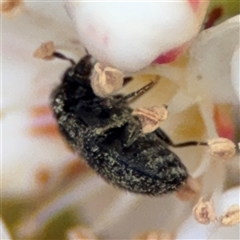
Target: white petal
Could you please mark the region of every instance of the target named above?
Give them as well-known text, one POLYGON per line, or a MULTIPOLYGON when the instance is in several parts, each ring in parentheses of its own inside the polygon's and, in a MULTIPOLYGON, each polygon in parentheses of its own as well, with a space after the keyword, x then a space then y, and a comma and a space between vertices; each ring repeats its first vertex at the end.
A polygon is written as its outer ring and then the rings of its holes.
POLYGON ((1 239, 6 240, 10 240, 13 239, 9 236, 11 235, 9 234, 7 229, 1 218, 0 219, 0 223, 1 235, 1 239))
POLYGON ((63 50, 68 51, 67 57, 76 54, 75 56, 79 55, 79 50, 76 51, 76 47, 73 42, 76 37, 71 21, 66 13, 62 3, 26 2, 26 10, 13 19, 2 17, 2 42, 3 46, 2 51, 3 56, 2 69, 3 101, 2 105, 3 109, 3 114, 1 117, 1 122, 3 126, 3 156, 1 186, 4 194, 15 194, 22 193, 29 194, 35 192, 39 187, 34 180, 35 174, 43 167, 48 167, 53 174, 58 172, 60 167, 67 162, 70 151, 59 137, 47 138, 40 136, 32 136, 30 133, 31 125, 35 119, 31 115, 31 110, 35 105, 46 106, 50 101, 50 94, 60 80, 62 74, 69 65, 69 62, 58 60, 48 61, 44 61, 40 59, 34 59, 33 54, 36 49, 44 42, 52 40, 61 53, 63 50))
POLYGON ((58 82, 62 73, 70 63, 59 60, 47 61, 36 59, 33 56, 34 51, 44 42, 51 40, 56 44, 57 50, 61 51, 68 50, 67 55, 71 57, 71 52, 75 51, 78 56, 79 51, 76 52, 74 44, 71 42, 76 38, 76 34, 73 29, 72 24, 63 7, 63 3, 44 3, 36 2, 32 3, 26 2, 27 11, 22 12, 18 17, 11 19, 2 17, 2 81, 3 90, 2 92, 4 101, 2 107, 7 108, 25 107, 30 105, 39 103, 41 93, 45 91, 44 101, 48 102, 49 94, 55 83, 58 82))
POLYGON ((240 227, 240 224, 237 224, 237 225, 230 227, 222 227, 217 230, 211 237, 210 239, 213 240, 224 240, 222 239, 230 240, 228 239, 235 240, 240 239, 240 235, 239 231, 240 227))
MULTIPOLYGON (((231 206, 236 205, 234 206, 239 205, 240 208, 239 198, 240 194, 240 187, 235 187, 233 188, 228 190, 222 194, 219 198, 214 200, 215 204, 216 211, 219 217, 227 212, 227 211, 231 206)), ((220 227, 211 237, 211 239, 239 239, 240 233, 239 234, 240 223, 233 226, 220 227)))
POLYGON ((231 83, 231 61, 236 47, 239 43, 239 38, 240 20, 239 15, 215 27, 206 30, 200 33, 200 34, 194 42, 190 49, 191 59, 189 67, 189 77, 188 77, 190 88, 194 90, 198 85, 203 87, 206 95, 210 96, 216 102, 236 102, 237 100, 233 87, 231 83))
POLYGON ((239 68, 240 64, 240 45, 238 45, 235 50, 232 57, 231 62, 231 77, 232 83, 236 92, 239 101, 240 103, 240 66, 239 68))
POLYGON ((2 144, 3 159, 2 164, 2 171, 1 186, 5 196, 8 194, 26 194, 35 193, 35 191, 39 191, 39 186, 35 176, 42 169, 48 169, 52 178, 59 172, 60 166, 67 163, 70 152, 64 143, 61 138, 55 138, 40 136, 32 136, 29 130, 30 126, 29 121, 31 119, 28 112, 23 110, 19 111, 15 111, 6 115, 3 119, 2 122, 3 129, 2 134, 4 140, 2 144))
POLYGON ((176 240, 191 239, 196 239, 207 240, 212 233, 215 229, 216 228, 216 224, 215 223, 211 223, 208 225, 201 224, 196 221, 193 216, 190 216, 182 225, 179 229, 176 236, 176 240))
POLYGON ((233 205, 240 205, 239 201, 240 191, 240 187, 236 187, 231 189, 230 189, 223 194, 217 202, 215 199, 216 205, 215 203, 217 213, 219 216, 224 214, 228 209, 230 207, 233 205))

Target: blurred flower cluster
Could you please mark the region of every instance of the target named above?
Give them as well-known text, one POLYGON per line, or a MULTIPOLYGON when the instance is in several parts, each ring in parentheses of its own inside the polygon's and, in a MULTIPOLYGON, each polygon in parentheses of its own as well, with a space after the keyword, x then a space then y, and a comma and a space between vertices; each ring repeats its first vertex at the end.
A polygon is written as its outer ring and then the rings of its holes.
MULTIPOLYGON (((168 104, 169 117, 160 125, 176 143, 191 140, 205 141, 217 137, 225 137, 236 143, 240 141, 239 132, 240 89, 239 76, 239 41, 240 21, 238 3, 214 1, 209 7, 204 21, 204 15, 207 9, 207 1, 180 1, 181 6, 164 4, 161 14, 163 25, 157 25, 159 32, 149 28, 147 20, 158 21, 158 9, 144 8, 144 22, 137 23, 145 29, 144 37, 137 31, 133 33, 130 25, 129 32, 121 32, 122 38, 115 34, 118 24, 117 13, 113 17, 111 9, 113 5, 107 9, 112 22, 106 20, 108 15, 102 20, 100 13, 105 10, 102 4, 98 5, 94 12, 98 26, 83 29, 78 26, 78 21, 88 21, 87 16, 90 7, 86 4, 86 8, 69 1, 65 7, 62 2, 2 1, 2 90, 1 94, 2 156, 1 189, 2 193, 1 226, 3 239, 155 239, 239 239, 240 206, 239 202, 240 188, 240 170, 239 153, 229 160, 211 156, 205 146, 174 149, 188 169, 194 180, 191 190, 183 194, 171 194, 155 198, 127 193, 106 183, 86 166, 83 159, 75 155, 60 136, 50 108, 51 92, 60 83, 62 75, 70 62, 57 59, 46 61, 32 57, 34 53, 42 43, 53 41, 57 51, 77 61, 85 54, 85 47, 105 64, 110 62, 128 72, 138 71, 133 74, 134 78, 121 92, 131 92, 143 86, 158 75, 161 79, 149 92, 131 104, 132 108, 168 104), (133 45, 129 47, 129 52, 123 51, 125 46, 124 38, 132 34, 133 45), (101 43, 101 28, 106 22, 111 30, 101 43), (109 52, 103 47, 109 37, 116 38, 109 52), (80 36, 86 31, 96 37, 93 42, 80 36), (163 34, 163 41, 156 42, 154 34, 163 34), (114 58, 117 49, 123 54, 118 58, 114 58), (147 33, 153 37, 148 40, 144 38, 147 33), (147 10, 154 13, 150 17, 147 10), (187 18, 181 22, 182 15, 187 18), (181 35, 183 28, 187 30, 181 35), (193 13, 187 8, 188 4, 193 13), (153 62, 151 66, 145 67, 153 62)), ((132 14, 136 6, 132 3, 129 7, 132 14)), ((131 14, 129 14, 126 24, 131 23, 131 14)), ((133 14, 136 20, 141 21, 137 14, 133 14)))

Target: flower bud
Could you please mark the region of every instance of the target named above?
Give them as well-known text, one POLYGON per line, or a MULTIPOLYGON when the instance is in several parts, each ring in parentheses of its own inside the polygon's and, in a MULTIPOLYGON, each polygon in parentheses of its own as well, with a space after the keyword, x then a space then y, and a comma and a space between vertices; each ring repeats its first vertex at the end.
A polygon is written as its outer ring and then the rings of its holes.
POLYGON ((188 46, 193 38, 197 35, 203 21, 209 1, 165 1, 151 2, 147 1, 139 3, 137 2, 99 2, 79 1, 75 2, 66 0, 66 8, 68 13, 74 22, 81 42, 96 59, 101 62, 110 66, 113 66, 123 71, 134 72, 144 68, 154 62, 161 63, 159 64, 170 62, 176 59, 188 46))

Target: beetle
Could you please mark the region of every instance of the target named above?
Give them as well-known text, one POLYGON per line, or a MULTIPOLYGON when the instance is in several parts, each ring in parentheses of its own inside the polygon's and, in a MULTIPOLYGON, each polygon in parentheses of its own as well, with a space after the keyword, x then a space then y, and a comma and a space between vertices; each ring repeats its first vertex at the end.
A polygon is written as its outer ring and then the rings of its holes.
POLYGON ((142 133, 140 121, 138 117, 132 115, 133 109, 128 105, 128 100, 143 93, 153 86, 152 82, 137 91, 124 96, 119 94, 110 96, 105 98, 97 96, 93 91, 90 83, 90 79, 93 68, 93 63, 91 55, 87 54, 76 65, 75 63, 65 71, 61 83, 52 93, 52 109, 61 133, 68 143, 77 153, 83 157, 91 168, 108 182, 118 187, 134 193, 150 195, 159 195, 172 192, 176 190, 185 183, 189 175, 187 169, 176 154, 169 149, 169 145, 177 147, 196 145, 200 143, 194 141, 180 144, 174 144, 164 131, 159 128, 152 132, 146 134, 142 133))

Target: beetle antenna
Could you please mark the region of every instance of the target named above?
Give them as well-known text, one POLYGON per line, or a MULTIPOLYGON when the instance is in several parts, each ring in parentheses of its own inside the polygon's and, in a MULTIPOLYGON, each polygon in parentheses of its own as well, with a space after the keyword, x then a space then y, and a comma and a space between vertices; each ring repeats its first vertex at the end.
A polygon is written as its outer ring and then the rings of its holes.
POLYGON ((204 146, 208 146, 208 143, 207 142, 193 141, 189 141, 175 144, 170 138, 162 129, 158 128, 155 132, 155 133, 159 139, 160 139, 168 145, 172 147, 176 147, 176 148, 180 147, 195 146, 200 146, 198 145, 204 146))
POLYGON ((86 53, 86 55, 90 55, 88 50, 86 50, 88 49, 84 47, 84 49, 86 53))
POLYGON ((73 66, 77 64, 76 63, 73 59, 67 57, 63 54, 59 52, 55 52, 57 51, 53 52, 52 56, 53 56, 60 59, 69 61, 73 66))
POLYGON ((124 77, 123 82, 123 86, 126 86, 129 82, 133 80, 133 77, 129 76, 125 76, 127 77, 124 77))

